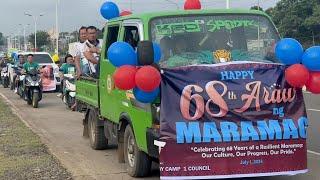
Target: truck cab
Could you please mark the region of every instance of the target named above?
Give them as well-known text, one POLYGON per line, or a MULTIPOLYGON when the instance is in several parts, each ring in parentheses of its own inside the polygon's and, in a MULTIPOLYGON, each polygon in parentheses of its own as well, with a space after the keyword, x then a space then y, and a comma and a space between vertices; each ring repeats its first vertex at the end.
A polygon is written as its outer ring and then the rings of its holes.
POLYGON ((126 163, 128 174, 134 177, 140 177, 147 176, 150 171, 152 161, 158 161, 161 144, 158 140, 160 131, 160 100, 150 104, 141 103, 135 99, 132 91, 123 91, 116 89, 113 80, 113 74, 116 69, 108 60, 107 52, 112 43, 119 41, 128 42, 136 51, 140 41, 150 41, 160 44, 162 52, 162 58, 159 64, 160 68, 173 68, 181 66, 198 65, 206 65, 222 63, 227 63, 231 61, 249 61, 273 63, 277 63, 273 51, 275 43, 279 40, 279 35, 270 18, 264 12, 252 10, 198 10, 151 13, 127 16, 110 20, 105 27, 104 42, 99 63, 100 71, 99 78, 83 77, 77 83, 77 98, 79 109, 85 113, 85 117, 83 121, 84 129, 84 136, 89 137, 92 149, 107 149, 108 144, 116 144, 118 148, 118 158, 120 163, 126 163))

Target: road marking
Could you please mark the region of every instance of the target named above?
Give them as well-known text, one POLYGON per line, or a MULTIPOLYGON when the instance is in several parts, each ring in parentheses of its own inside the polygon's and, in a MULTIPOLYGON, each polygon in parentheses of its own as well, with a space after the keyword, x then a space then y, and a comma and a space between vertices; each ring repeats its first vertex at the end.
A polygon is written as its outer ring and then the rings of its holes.
POLYGON ((320 112, 320 110, 316 109, 308 109, 308 111, 311 111, 320 112))
POLYGON ((315 155, 320 156, 320 153, 318 152, 313 151, 309 150, 307 150, 307 152, 315 155))

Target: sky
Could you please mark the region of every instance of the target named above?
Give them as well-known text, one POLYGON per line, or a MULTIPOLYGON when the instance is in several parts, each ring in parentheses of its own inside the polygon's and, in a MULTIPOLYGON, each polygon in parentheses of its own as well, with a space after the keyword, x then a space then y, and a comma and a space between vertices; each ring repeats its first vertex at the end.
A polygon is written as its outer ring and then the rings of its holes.
MULTIPOLYGON (((29 34, 34 32, 34 22, 32 17, 26 16, 23 14, 26 12, 38 16, 43 13, 45 15, 37 19, 37 29, 47 31, 55 27, 55 12, 56 2, 60 1, 58 6, 59 32, 70 32, 78 29, 79 27, 84 26, 93 25, 102 28, 105 21, 101 16, 99 11, 100 6, 107 0, 0 0, 1 4, 0 17, 0 31, 6 36, 22 35, 23 31, 23 26, 26 26, 26 33, 29 34)), ((119 5, 120 10, 132 10, 133 13, 154 12, 164 10, 175 10, 179 7, 181 9, 183 8, 184 0, 111 0, 119 5)), ((231 4, 231 8, 248 8, 258 4, 258 0, 230 0, 231 4)), ((225 0, 201 0, 203 7, 207 9, 211 8, 226 8, 225 0)), ((275 6, 279 0, 260 0, 260 6, 266 9, 275 6)))

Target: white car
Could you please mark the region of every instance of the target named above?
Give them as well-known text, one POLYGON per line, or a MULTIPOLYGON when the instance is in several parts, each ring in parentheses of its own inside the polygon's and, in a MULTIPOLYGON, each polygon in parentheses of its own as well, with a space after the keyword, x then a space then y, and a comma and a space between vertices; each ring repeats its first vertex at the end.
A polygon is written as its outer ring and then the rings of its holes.
MULTIPOLYGON (((33 62, 37 63, 41 66, 39 67, 44 66, 51 65, 53 68, 54 77, 56 85, 59 86, 61 85, 61 80, 59 74, 59 67, 54 63, 52 58, 50 54, 46 52, 21 52, 17 54, 20 55, 26 56, 24 58, 25 62, 27 62, 27 56, 28 54, 32 54, 33 56, 33 62)), ((10 82, 13 82, 13 77, 14 71, 13 67, 14 65, 10 65, 8 70, 9 72, 10 82)), ((16 65, 19 63, 18 60, 16 60, 15 65, 16 65)))

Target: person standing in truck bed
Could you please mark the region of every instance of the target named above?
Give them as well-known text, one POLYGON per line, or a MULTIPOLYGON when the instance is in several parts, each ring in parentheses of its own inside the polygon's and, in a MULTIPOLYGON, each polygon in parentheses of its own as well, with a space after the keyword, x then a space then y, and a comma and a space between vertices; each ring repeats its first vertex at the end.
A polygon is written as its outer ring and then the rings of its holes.
POLYGON ((93 26, 89 26, 87 29, 88 36, 88 40, 85 43, 84 54, 85 58, 89 61, 89 67, 90 75, 94 77, 97 77, 99 73, 99 67, 98 67, 100 56, 100 52, 102 47, 103 41, 98 39, 97 38, 97 28, 93 26))

